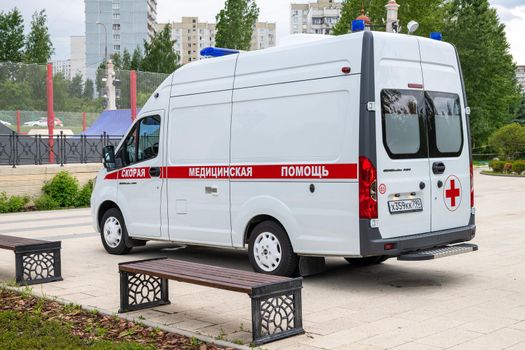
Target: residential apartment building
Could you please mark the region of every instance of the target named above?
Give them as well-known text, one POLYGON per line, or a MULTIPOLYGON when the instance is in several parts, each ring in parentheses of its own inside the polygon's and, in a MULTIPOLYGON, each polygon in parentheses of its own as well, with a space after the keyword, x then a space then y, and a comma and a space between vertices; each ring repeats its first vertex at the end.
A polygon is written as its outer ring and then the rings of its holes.
MULTIPOLYGON (((201 59, 200 52, 203 48, 215 46, 216 27, 216 23, 200 22, 198 17, 182 17, 181 22, 171 22, 172 38, 175 42, 174 47, 180 58, 180 63, 184 64, 201 59)), ((276 42, 276 23, 258 22, 255 25, 251 45, 251 50, 261 49, 275 46, 276 42)), ((158 32, 168 24, 164 23, 160 23, 157 27, 158 32)))
POLYGON ((68 80, 72 78, 71 73, 71 61, 72 60, 69 59, 65 60, 60 60, 52 61, 53 73, 53 75, 58 74, 62 74, 64 78, 68 80))
POLYGON ((516 77, 521 87, 521 89, 525 94, 525 65, 519 65, 517 66, 516 77))
POLYGON ((340 0, 317 0, 316 2, 302 3, 291 3, 290 22, 290 30, 291 34, 305 33, 314 34, 333 34, 333 28, 339 19, 341 14, 342 4, 340 0))
POLYGON ((122 53, 126 48, 129 52, 133 52, 137 46, 143 48, 143 40, 149 40, 154 36, 156 29, 156 14, 157 0, 85 0, 85 29, 86 65, 89 71, 97 67, 100 63, 104 61, 106 48, 108 57, 115 53, 122 53))
MULTIPOLYGON (((180 58, 180 63, 185 64, 200 59, 200 50, 206 47, 213 46, 215 43, 215 23, 199 22, 198 17, 182 17, 181 22, 172 22, 172 38, 175 42, 175 49, 180 58)), ((162 28, 166 24, 159 24, 159 30, 162 28)))
POLYGON ((70 64, 71 78, 78 74, 82 75, 84 77, 86 73, 86 47, 85 36, 70 36, 70 64))
POLYGON ((257 22, 253 31, 252 37, 251 46, 250 50, 255 50, 268 48, 276 45, 276 23, 261 22, 257 22))

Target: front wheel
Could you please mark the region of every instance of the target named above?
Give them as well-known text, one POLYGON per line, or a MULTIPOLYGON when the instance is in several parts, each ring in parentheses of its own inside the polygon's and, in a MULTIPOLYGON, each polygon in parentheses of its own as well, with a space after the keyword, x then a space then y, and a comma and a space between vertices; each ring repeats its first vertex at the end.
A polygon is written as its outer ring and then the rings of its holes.
POLYGON ((127 231, 123 217, 119 209, 115 208, 112 208, 106 211, 101 221, 101 238, 104 247, 108 253, 116 255, 124 255, 130 252, 131 248, 126 245, 126 241, 128 236, 127 231))
POLYGON ((278 224, 272 221, 266 221, 259 224, 254 228, 250 237, 249 248, 249 259, 253 269, 257 272, 275 275, 286 276, 292 276, 297 269, 299 257, 294 253, 286 231, 278 224))

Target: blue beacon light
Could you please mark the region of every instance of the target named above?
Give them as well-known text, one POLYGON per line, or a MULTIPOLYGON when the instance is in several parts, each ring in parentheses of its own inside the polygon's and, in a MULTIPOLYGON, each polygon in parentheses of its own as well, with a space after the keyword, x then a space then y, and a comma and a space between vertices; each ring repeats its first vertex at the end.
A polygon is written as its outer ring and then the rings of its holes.
POLYGON ((365 24, 364 20, 353 20, 351 24, 351 28, 352 32, 364 31, 365 27, 365 24))
POLYGON ((236 54, 240 52, 237 50, 230 49, 224 48, 208 47, 201 50, 200 53, 201 56, 210 57, 219 57, 228 55, 232 54, 236 54))
POLYGON ((442 33, 440 32, 431 32, 430 34, 430 38, 436 40, 441 41, 442 39, 442 33))

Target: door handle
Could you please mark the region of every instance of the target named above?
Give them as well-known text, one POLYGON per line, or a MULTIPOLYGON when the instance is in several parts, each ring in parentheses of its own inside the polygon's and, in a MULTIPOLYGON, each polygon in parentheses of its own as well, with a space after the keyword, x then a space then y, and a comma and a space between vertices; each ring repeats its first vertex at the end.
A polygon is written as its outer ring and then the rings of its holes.
POLYGON ((432 170, 434 174, 443 174, 445 171, 446 167, 444 163, 442 162, 434 162, 432 166, 432 170))
POLYGON ((214 186, 206 186, 205 189, 205 193, 208 194, 217 195, 218 193, 218 187, 214 186))
POLYGON ((160 167, 150 167, 149 171, 149 175, 152 177, 159 177, 161 175, 161 171, 160 167))

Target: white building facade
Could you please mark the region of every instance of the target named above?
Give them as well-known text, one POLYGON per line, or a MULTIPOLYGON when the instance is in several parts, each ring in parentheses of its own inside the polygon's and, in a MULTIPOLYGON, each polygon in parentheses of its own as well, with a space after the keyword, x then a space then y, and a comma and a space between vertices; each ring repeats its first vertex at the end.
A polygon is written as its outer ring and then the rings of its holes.
POLYGON ((518 65, 517 68, 516 73, 516 77, 521 87, 522 92, 525 93, 525 65, 518 65))
POLYGON ((71 73, 71 61, 72 60, 69 59, 65 60, 57 60, 52 62, 53 71, 53 75, 60 74, 62 74, 64 78, 69 80, 72 78, 71 73))
POLYGON ((341 14, 342 4, 340 1, 332 0, 317 0, 316 2, 302 3, 291 3, 290 22, 290 33, 293 34, 305 33, 312 34, 333 34, 333 28, 339 19, 341 14))
POLYGON ((70 36, 70 64, 71 78, 78 74, 79 74, 85 78, 86 70, 86 47, 85 36, 70 36))
MULTIPOLYGON (((174 47, 180 58, 179 63, 184 64, 201 59, 200 52, 203 48, 215 46, 216 28, 216 23, 200 22, 198 17, 182 17, 181 22, 172 22, 171 25, 172 38, 175 42, 174 47)), ((275 46, 276 42, 276 23, 257 22, 254 28, 250 50, 262 49, 275 46)), ((158 31, 162 30, 167 24, 161 23, 156 26, 158 31)))

